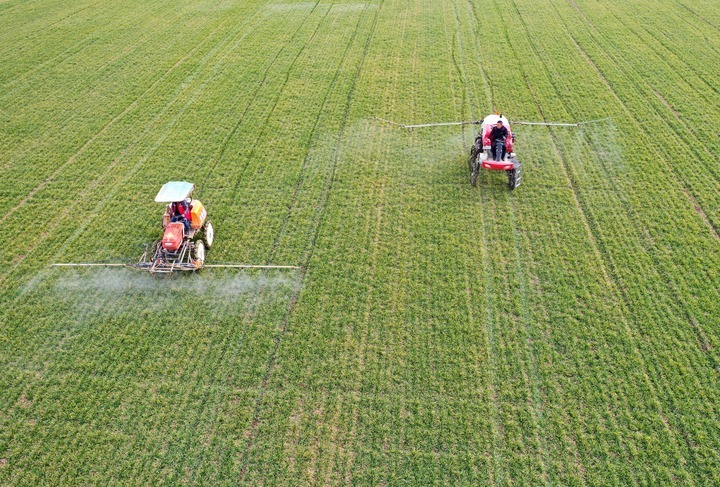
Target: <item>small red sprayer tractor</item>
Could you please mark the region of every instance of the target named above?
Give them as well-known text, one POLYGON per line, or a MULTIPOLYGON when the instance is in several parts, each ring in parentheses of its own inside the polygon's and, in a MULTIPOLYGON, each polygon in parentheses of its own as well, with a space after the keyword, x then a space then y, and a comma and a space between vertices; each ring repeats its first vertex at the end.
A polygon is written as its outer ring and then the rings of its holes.
POLYGON ((133 263, 108 262, 54 263, 54 267, 129 267, 149 272, 153 274, 168 274, 178 271, 195 271, 205 268, 268 269, 301 269, 301 267, 292 265, 265 265, 234 263, 224 263, 206 264, 206 253, 214 243, 214 228, 208 218, 205 206, 198 199, 191 197, 196 185, 183 181, 172 181, 163 185, 155 198, 155 202, 167 204, 162 219, 162 237, 151 244, 145 244, 145 250, 138 261, 133 263))
POLYGON ((476 185, 480 169, 495 171, 506 171, 508 180, 508 186, 511 191, 518 187, 522 179, 522 165, 518 160, 514 151, 515 136, 511 129, 511 124, 516 125, 546 126, 559 127, 578 127, 585 124, 599 122, 608 119, 593 120, 584 122, 570 123, 510 121, 501 114, 495 113, 486 116, 483 120, 471 121, 428 123, 410 125, 397 123, 378 117, 374 117, 383 122, 406 129, 447 126, 480 125, 481 129, 475 138, 474 143, 470 150, 469 167, 471 185, 476 185), (499 124, 506 129, 499 138, 492 129, 499 124))
POLYGON ((145 251, 136 266, 141 269, 156 273, 169 273, 176 270, 185 271, 196 271, 204 266, 206 251, 210 249, 214 240, 214 228, 207 216, 207 211, 202 203, 197 199, 192 199, 192 193, 196 187, 193 183, 173 181, 163 185, 155 198, 155 202, 167 204, 162 220, 163 234, 162 238, 145 247, 145 251))

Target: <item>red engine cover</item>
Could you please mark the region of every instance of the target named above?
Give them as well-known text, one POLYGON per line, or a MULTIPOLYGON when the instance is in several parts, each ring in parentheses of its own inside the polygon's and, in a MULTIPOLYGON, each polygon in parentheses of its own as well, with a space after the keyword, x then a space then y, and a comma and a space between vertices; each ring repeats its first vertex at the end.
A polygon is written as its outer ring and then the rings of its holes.
POLYGON ((167 225, 161 243, 164 249, 171 252, 177 251, 180 247, 183 241, 184 224, 180 222, 172 222, 167 225))

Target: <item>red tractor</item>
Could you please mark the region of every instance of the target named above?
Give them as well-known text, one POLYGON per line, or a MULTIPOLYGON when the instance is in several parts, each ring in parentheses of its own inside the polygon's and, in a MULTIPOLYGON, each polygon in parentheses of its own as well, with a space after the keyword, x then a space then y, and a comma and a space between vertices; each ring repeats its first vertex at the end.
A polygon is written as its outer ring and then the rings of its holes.
POLYGON ((513 150, 513 144, 514 136, 511 131, 509 121, 501 115, 492 114, 485 117, 481 123, 481 129, 470 152, 469 166, 471 175, 470 182, 475 187, 480 168, 495 171, 506 171, 508 178, 508 185, 510 190, 515 189, 520 184, 522 176, 522 165, 517 159, 513 150), (493 141, 490 136, 493 129, 499 122, 507 129, 507 136, 503 139, 498 138, 493 141))
POLYGON ((147 246, 136 267, 155 273, 169 273, 177 270, 182 271, 194 271, 203 268, 206 250, 212 246, 214 239, 214 230, 212 224, 207 218, 207 212, 203 204, 199 200, 191 198, 195 187, 193 183, 173 181, 164 184, 154 201, 167 204, 162 220, 163 235, 161 239, 154 242, 151 246, 147 246))
MULTIPOLYGON (((422 128, 448 126, 481 125, 481 130, 476 138, 475 143, 471 149, 469 163, 471 176, 469 181, 475 187, 480 168, 496 171, 506 171, 508 178, 508 185, 511 191, 520 185, 522 174, 522 165, 515 156, 513 148, 514 136, 510 128, 510 122, 501 114, 496 113, 487 116, 481 121, 466 121, 431 123, 413 124, 406 124, 398 123, 378 117, 374 117, 383 122, 405 129, 413 130, 422 128), (507 129, 507 136, 503 139, 497 138, 492 142, 491 137, 491 131, 498 121, 502 121, 503 126, 507 129)), ((516 125, 562 127, 578 127, 588 124, 602 122, 611 119, 607 118, 571 123, 512 121, 516 125)))

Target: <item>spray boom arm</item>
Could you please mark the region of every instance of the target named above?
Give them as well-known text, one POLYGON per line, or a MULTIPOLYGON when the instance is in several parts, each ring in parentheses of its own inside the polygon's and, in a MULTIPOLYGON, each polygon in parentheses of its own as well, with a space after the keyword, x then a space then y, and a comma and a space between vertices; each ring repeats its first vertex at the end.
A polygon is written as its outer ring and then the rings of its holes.
MULTIPOLYGON (((448 122, 433 123, 415 124, 411 125, 398 123, 377 117, 374 117, 378 120, 405 129, 423 128, 428 127, 449 126, 478 125, 482 124, 482 121, 470 121, 448 122)), ((510 121, 511 124, 520 125, 551 126, 566 127, 578 127, 582 125, 600 122, 610 119, 608 117, 606 118, 573 123, 538 122, 516 121, 510 121)))

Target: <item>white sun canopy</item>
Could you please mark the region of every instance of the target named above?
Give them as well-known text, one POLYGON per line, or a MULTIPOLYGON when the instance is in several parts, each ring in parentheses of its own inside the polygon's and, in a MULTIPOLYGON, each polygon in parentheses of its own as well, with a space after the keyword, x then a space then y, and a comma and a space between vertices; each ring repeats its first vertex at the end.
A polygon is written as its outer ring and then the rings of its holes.
POLYGON ((181 181, 172 181, 164 184, 155 198, 155 202, 162 203, 168 203, 181 201, 188 197, 193 191, 196 186, 192 183, 181 181))
POLYGON ((495 125, 501 119, 504 125, 504 126, 509 127, 509 123, 506 117, 495 114, 492 114, 485 117, 482 124, 483 126, 488 125, 495 125))

